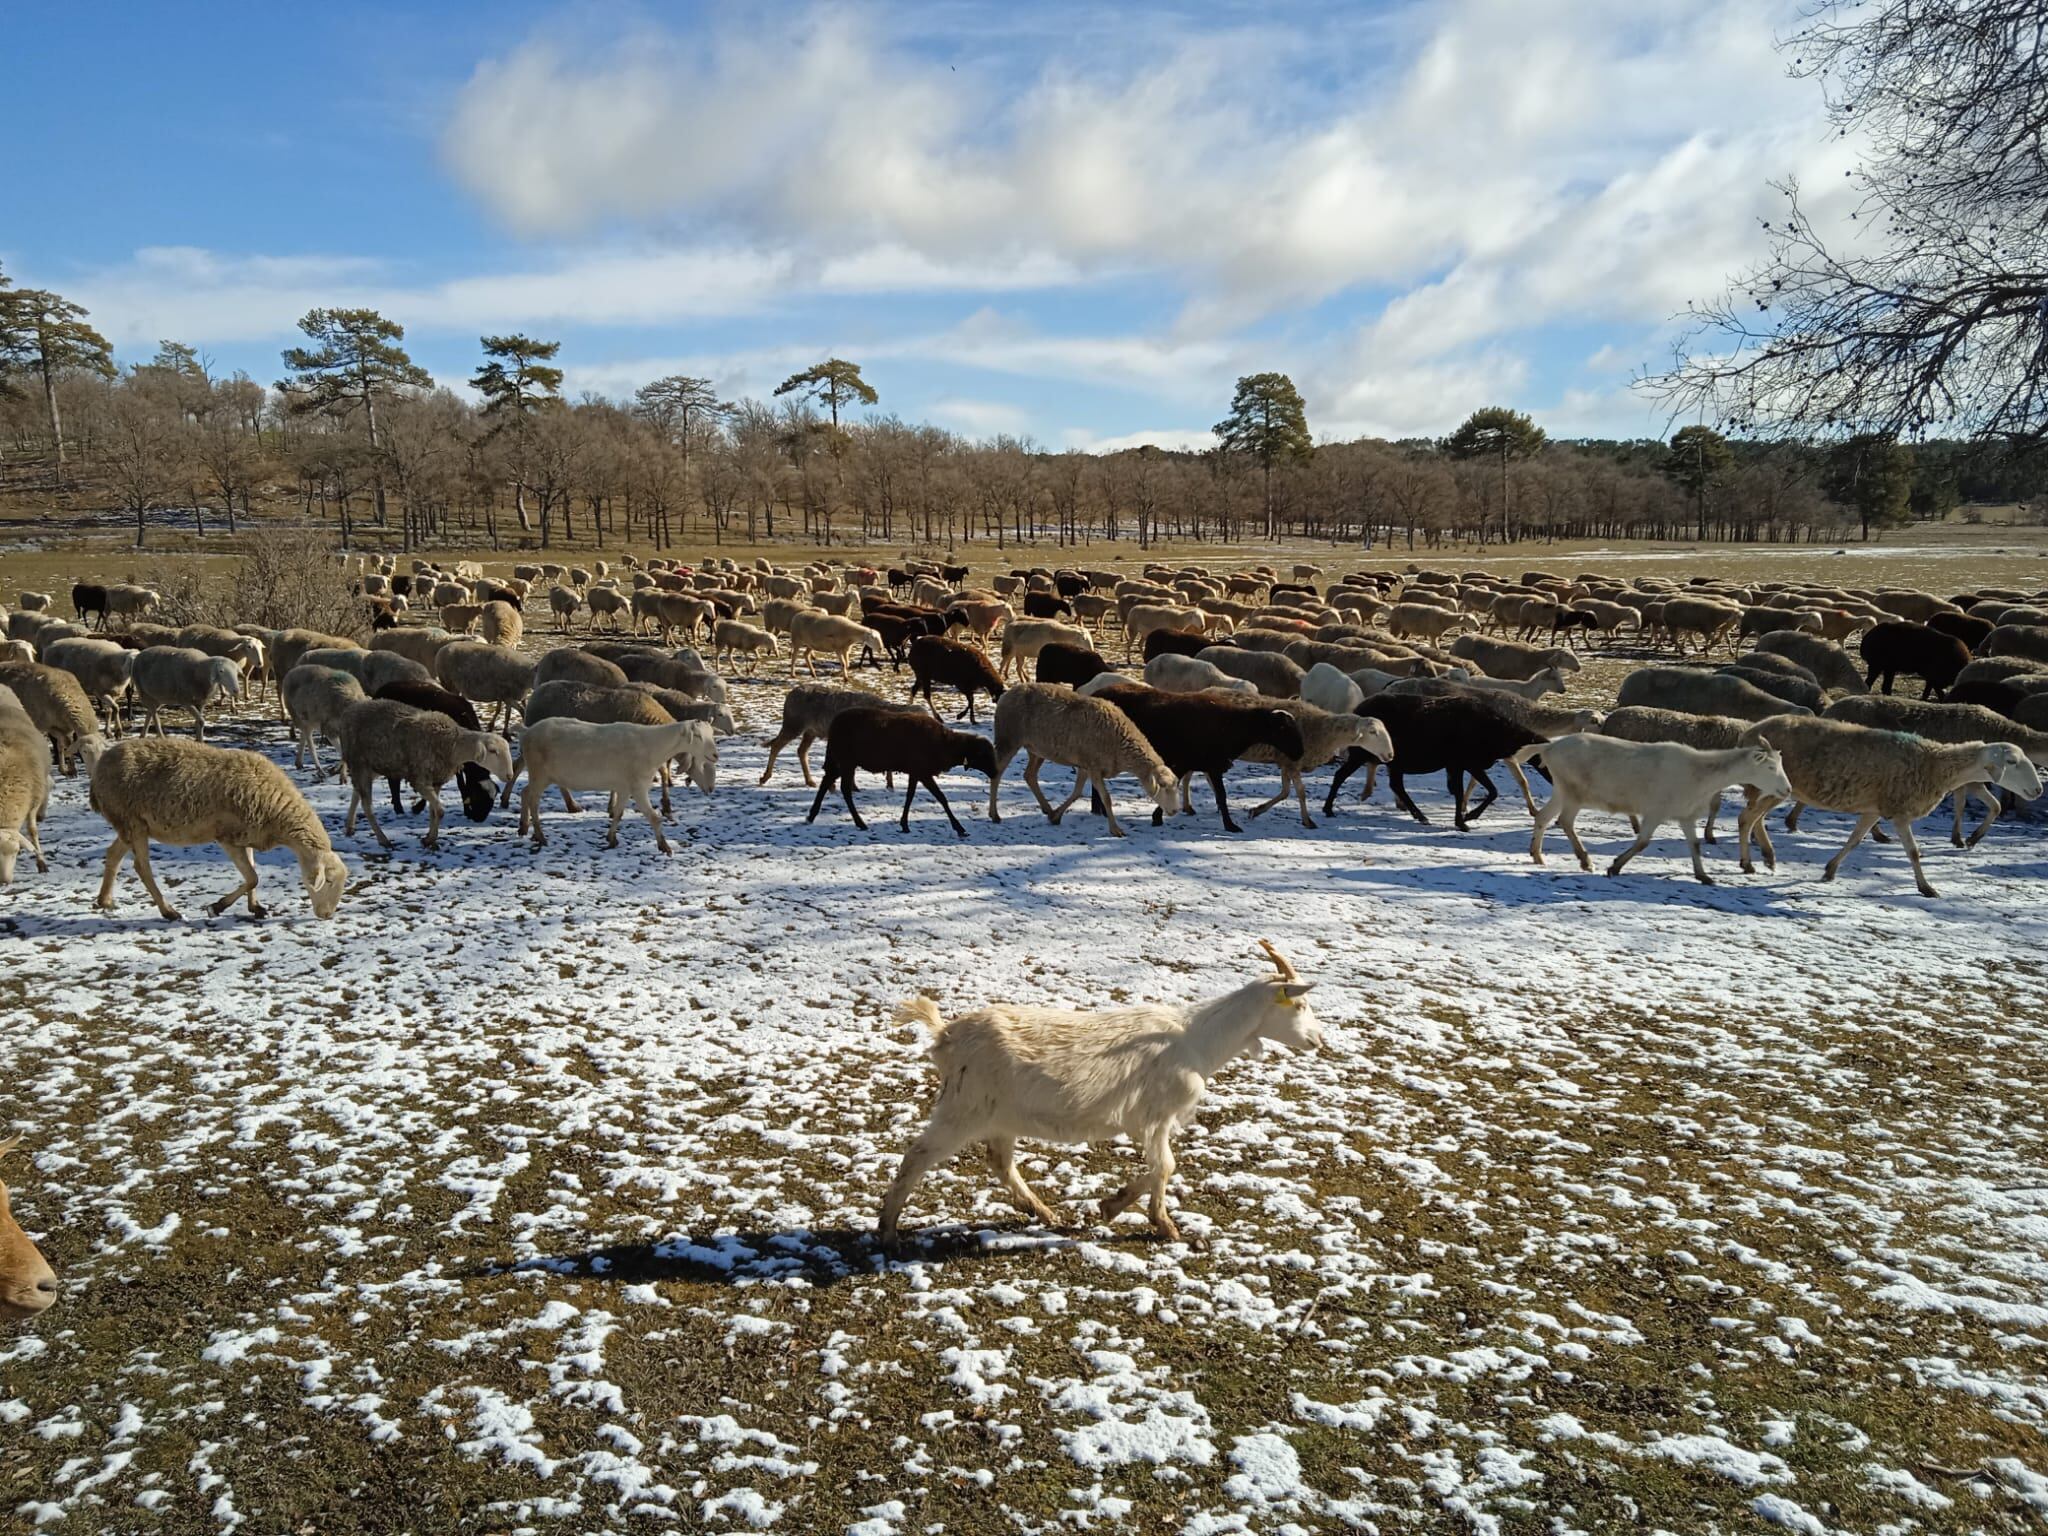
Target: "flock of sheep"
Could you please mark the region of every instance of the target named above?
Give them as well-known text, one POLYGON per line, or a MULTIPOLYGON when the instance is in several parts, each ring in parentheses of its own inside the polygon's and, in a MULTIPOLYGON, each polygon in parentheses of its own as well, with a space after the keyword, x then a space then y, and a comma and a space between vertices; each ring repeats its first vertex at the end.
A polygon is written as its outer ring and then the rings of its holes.
POLYGON ((664 852, 674 770, 712 791, 728 687, 703 656, 738 658, 750 672, 783 655, 791 678, 761 782, 793 743, 817 816, 835 788, 858 826, 858 775, 904 776, 903 827, 921 788, 965 837, 941 779, 964 767, 986 777, 991 822, 1012 764, 1054 824, 1086 793, 1112 836, 1124 836, 1111 786, 1133 778, 1161 823, 1206 782, 1224 826, 1235 833, 1226 775, 1240 761, 1276 765, 1279 788, 1252 816, 1291 798, 1309 828, 1308 776, 1334 763, 1322 813, 1361 767, 1419 821, 1411 779, 1443 772, 1460 831, 1492 805, 1503 766, 1533 815, 1532 858, 1553 823, 1590 868, 1575 820, 1587 808, 1629 815, 1639 831, 1612 874, 1676 822, 1701 881, 1721 795, 1741 789, 1740 867, 1776 860, 1764 815, 1782 801, 1855 815, 1855 830, 1826 873, 1881 822, 1889 824, 1930 896, 1910 824, 1953 794, 1958 844, 1969 794, 1989 808, 1972 844, 1998 815, 2002 793, 2033 799, 2048 752, 2048 605, 2006 588, 1956 594, 1610 577, 1363 570, 1324 583, 1317 568, 1018 569, 975 587, 966 568, 911 561, 895 568, 626 559, 619 569, 530 565, 493 578, 476 566, 357 564, 368 637, 152 622, 158 595, 135 585, 76 584, 66 622, 49 594, 21 593, 0 654, 0 881, 25 847, 45 870, 39 835, 52 769, 90 773, 90 802, 113 832, 95 905, 111 907, 116 873, 128 857, 162 915, 177 915, 153 877, 149 845, 219 843, 242 879, 212 910, 259 905, 253 851, 291 849, 316 913, 333 912, 348 878, 325 828, 289 775, 261 754, 206 745, 207 710, 268 687, 296 740, 295 770, 324 779, 323 743, 351 788, 345 824, 393 846, 375 807, 380 783, 397 812, 427 810, 426 846, 443 836, 442 788, 453 780, 469 820, 506 805, 522 776, 519 828, 541 846, 547 793, 605 793, 613 847, 627 807, 638 810, 664 852), (1606 711, 1558 703, 1584 652, 1627 642, 1692 664, 1636 666, 1606 711), (564 642, 535 658, 524 650, 526 608, 542 598, 564 642), (957 691, 970 724, 982 695, 994 705, 991 734, 950 727, 934 700, 957 691), (911 681, 903 701, 851 684, 860 665, 911 681), (1074 770, 1071 792, 1055 805, 1039 779, 1047 765, 1074 770), (192 740, 165 736, 166 711, 190 712, 192 740), (1900 675, 1925 681, 1919 701, 1890 696, 1900 675), (1552 785, 1540 806, 1524 771, 1534 765, 1552 785), (808 750, 826 746, 815 781, 808 750))

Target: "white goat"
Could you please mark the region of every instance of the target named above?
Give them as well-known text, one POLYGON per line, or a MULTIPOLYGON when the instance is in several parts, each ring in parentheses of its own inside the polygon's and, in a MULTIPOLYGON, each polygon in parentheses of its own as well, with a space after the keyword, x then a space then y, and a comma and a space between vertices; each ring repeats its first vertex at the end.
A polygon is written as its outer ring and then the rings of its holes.
POLYGON ((1319 1048, 1323 1030, 1303 998, 1311 987, 1267 940, 1260 944, 1280 972, 1201 1003, 1183 1006, 1148 1005, 1093 1012, 997 1004, 946 1020, 929 998, 915 998, 897 1009, 897 1021, 922 1023, 934 1036, 929 1054, 942 1084, 927 1124, 910 1146, 884 1201, 876 1235, 892 1245, 903 1206, 927 1172, 973 1142, 984 1142, 998 1178, 1021 1209, 1052 1226, 1059 1217, 1025 1183, 1014 1161, 1019 1137, 1078 1144, 1127 1134, 1141 1149, 1147 1170, 1102 1203, 1101 1216, 1108 1223, 1145 1196, 1154 1229, 1171 1241, 1180 1235, 1166 1208, 1166 1187, 1176 1167, 1170 1144, 1174 1132, 1192 1113, 1214 1073, 1268 1039, 1294 1050, 1319 1048))
POLYGON ((1575 829, 1576 816, 1586 807, 1627 814, 1639 821, 1636 839, 1610 864, 1608 875, 1617 875, 1635 855, 1645 849, 1665 822, 1677 820, 1688 844, 1695 876, 1702 884, 1713 884, 1702 863, 1699 826, 1724 790, 1736 784, 1768 796, 1784 795, 1787 781, 1781 755, 1761 739, 1753 745, 1721 750, 1703 750, 1668 742, 1647 743, 1579 733, 1523 748, 1512 756, 1517 765, 1538 754, 1554 787, 1550 799, 1536 811, 1531 844, 1532 860, 1543 864, 1542 839, 1553 819, 1563 831, 1583 869, 1591 869, 1590 858, 1575 829))
POLYGON ((700 720, 661 725, 586 722, 554 717, 528 726, 520 738, 521 757, 529 777, 521 802, 520 832, 531 830, 536 849, 547 842, 540 819, 541 798, 549 787, 610 792, 610 817, 606 847, 616 847, 624 806, 629 799, 645 816, 664 855, 673 852, 650 800, 649 786, 671 759, 680 759, 693 782, 709 795, 714 789, 717 753, 711 725, 700 720))

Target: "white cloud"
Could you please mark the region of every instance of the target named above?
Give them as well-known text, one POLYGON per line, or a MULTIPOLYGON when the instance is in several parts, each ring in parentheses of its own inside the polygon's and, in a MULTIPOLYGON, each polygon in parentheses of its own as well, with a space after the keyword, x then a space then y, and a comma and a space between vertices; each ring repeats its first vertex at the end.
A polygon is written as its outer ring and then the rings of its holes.
POLYGON ((1061 436, 1061 446, 1101 454, 1148 446, 1169 450, 1201 451, 1216 446, 1214 431, 1208 428, 1178 427, 1146 430, 1108 436, 1099 436, 1085 428, 1069 428, 1061 436))
POLYGON ((1032 425, 1029 414, 1022 407, 1003 402, 947 397, 933 401, 925 412, 933 422, 978 439, 1003 435, 1023 437, 1029 434, 1032 425))

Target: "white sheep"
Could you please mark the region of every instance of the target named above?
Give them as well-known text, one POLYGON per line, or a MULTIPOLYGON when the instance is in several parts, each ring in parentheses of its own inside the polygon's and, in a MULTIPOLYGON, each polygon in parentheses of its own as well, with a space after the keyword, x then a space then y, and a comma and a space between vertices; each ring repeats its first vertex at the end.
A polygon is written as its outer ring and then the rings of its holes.
POLYGON ((876 1235, 883 1245, 893 1245, 904 1205, 926 1173, 972 1143, 984 1144, 998 1179, 1021 1209, 1054 1227, 1061 1218, 1027 1186, 1015 1164, 1019 1138, 1081 1144, 1125 1134, 1141 1149, 1146 1171, 1102 1202, 1100 1215, 1108 1223, 1145 1197, 1154 1230, 1172 1242, 1181 1236, 1167 1208, 1167 1186, 1177 1166, 1171 1144, 1175 1130, 1191 1116, 1215 1073, 1238 1055, 1253 1053, 1267 1040, 1291 1050, 1317 1049, 1323 1029, 1305 999, 1311 987, 1267 940, 1261 943, 1279 972, 1200 1003, 1178 1006, 1158 1004, 1094 1011, 998 1004, 946 1019, 930 998, 912 998, 895 1012, 898 1022, 920 1024, 932 1034, 929 1056, 941 1086, 927 1123, 909 1147, 883 1202, 876 1235))
POLYGON ((1055 620, 1026 618, 1013 621, 1004 627, 1000 643, 998 675, 1007 679, 1014 672, 1020 682, 1025 679, 1025 663, 1036 659, 1047 645, 1059 643, 1090 650, 1090 635, 1085 629, 1055 620))
POLYGON ((252 916, 266 915, 256 898, 258 875, 251 854, 281 846, 292 850, 316 916, 331 917, 346 887, 347 873, 316 813, 280 768, 259 754, 183 740, 132 738, 109 747, 93 769, 90 802, 114 830, 94 908, 112 910, 114 880, 123 859, 132 853, 138 874, 163 918, 179 918, 156 883, 148 854, 151 840, 179 847, 217 843, 241 876, 241 884, 208 908, 216 917, 245 895, 252 916))
POLYGON ((2020 748, 2006 742, 1937 744, 1916 736, 1833 720, 1784 714, 1755 723, 1744 736, 1749 743, 1767 737, 1784 756, 1790 794, 1756 796, 1738 822, 1744 872, 1751 872, 1750 843, 1754 838, 1769 867, 1775 869, 1775 852, 1763 818, 1780 799, 1791 798, 1818 809, 1854 814, 1859 818, 1847 841, 1825 867, 1823 880, 1833 880, 1842 861, 1881 820, 1887 822, 1907 853, 1920 894, 1931 898, 1939 894, 1926 879, 1910 823, 1931 811, 1960 786, 1987 782, 2029 800, 2043 792, 2041 776, 2020 748))
POLYGON ((165 708, 190 708, 196 720, 196 740, 205 740, 205 709, 217 698, 238 698, 243 690, 243 678, 240 666, 229 658, 213 656, 195 648, 172 646, 151 646, 137 653, 129 680, 146 712, 141 734, 165 734, 160 715, 165 708))
POLYGON ((1394 760, 1394 744, 1383 721, 1349 712, 1330 712, 1300 699, 1278 699, 1265 702, 1293 716, 1301 728, 1304 747, 1300 759, 1284 759, 1270 746, 1255 743, 1240 755, 1239 761, 1278 763, 1282 780, 1274 796, 1249 811, 1254 819, 1284 800, 1291 791, 1297 798, 1302 826, 1312 829, 1317 825, 1310 816, 1306 799, 1305 775, 1356 748, 1383 764, 1394 760))
POLYGON ((45 652, 45 663, 72 674, 93 703, 109 732, 119 734, 121 702, 128 692, 137 653, 109 640, 93 637, 72 637, 54 643, 45 652))
POLYGON ((1122 709, 1059 684, 1014 684, 997 702, 994 723, 995 770, 990 781, 989 820, 1000 823, 998 792, 1006 768, 1020 750, 1027 756, 1024 780, 1053 824, 1057 824, 1086 788, 1092 788, 1100 801, 1112 837, 1126 835, 1115 816, 1107 781, 1120 774, 1131 773, 1162 812, 1172 812, 1178 803, 1179 781, 1122 709), (1074 791, 1055 809, 1038 784, 1038 770, 1045 761, 1076 768, 1074 791))
POLYGON ((18 593, 18 606, 24 610, 36 612, 48 611, 52 606, 54 600, 50 594, 27 590, 23 590, 18 593))
POLYGON ((857 648, 868 647, 874 655, 883 655, 887 646, 878 632, 853 620, 814 610, 808 610, 794 615, 789 628, 790 643, 789 666, 792 677, 799 655, 803 655, 811 676, 817 676, 816 657, 821 653, 836 658, 841 678, 849 674, 851 653, 857 648))
POLYGON ((712 640, 715 657, 722 662, 732 662, 743 653, 748 659, 748 672, 754 671, 762 654, 772 656, 778 654, 779 644, 775 636, 765 629, 734 620, 718 620, 713 627, 712 640))
POLYGON ((1342 670, 1326 662, 1316 662, 1304 675, 1300 690, 1300 699, 1330 713, 1348 713, 1356 710, 1366 697, 1363 686, 1342 670))
POLYGON ((1554 788, 1550 798, 1535 814, 1530 856, 1543 864, 1542 841, 1546 828, 1556 820, 1584 869, 1591 869, 1590 858, 1574 827, 1580 810, 1589 808, 1629 814, 1638 827, 1634 842, 1613 861, 1607 874, 1616 875, 1649 844, 1664 823, 1676 820, 1686 840, 1698 881, 1713 884, 1703 865, 1698 827, 1727 788, 1735 784, 1761 795, 1782 795, 1788 787, 1782 760, 1765 739, 1733 749, 1705 750, 1669 742, 1639 742, 1577 732, 1515 753, 1518 764, 1539 755, 1554 788))
POLYGON ((624 806, 629 799, 647 819, 663 854, 673 853, 649 797, 649 787, 669 761, 680 758, 693 781, 708 795, 714 790, 717 753, 711 725, 699 720, 666 725, 596 724, 558 717, 531 724, 521 736, 521 758, 529 780, 522 796, 520 831, 531 829, 536 849, 546 843, 540 815, 541 798, 549 787, 609 792, 611 799, 606 847, 616 847, 624 806))
POLYGON ((1214 690, 1255 697, 1259 691, 1253 682, 1230 675, 1212 663, 1191 656, 1168 652, 1156 656, 1144 666, 1143 679, 1145 684, 1163 692, 1192 693, 1214 690))

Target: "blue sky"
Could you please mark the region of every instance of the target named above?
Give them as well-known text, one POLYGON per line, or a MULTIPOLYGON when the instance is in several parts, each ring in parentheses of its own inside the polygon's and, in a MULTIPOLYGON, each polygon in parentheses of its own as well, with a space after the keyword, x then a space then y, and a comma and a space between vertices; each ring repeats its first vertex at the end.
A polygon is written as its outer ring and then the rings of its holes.
POLYGON ((1516 404, 1561 435, 1662 433, 1669 425, 1627 385, 1668 353, 1676 314, 1754 256, 1773 178, 1839 185, 1845 147, 1826 140, 1813 87, 1786 80, 1771 41, 1793 16, 1772 0, 1431 0, 1356 6, 721 6, 659 4, 16 6, 10 16, 16 138, 0 257, 10 277, 79 297, 129 361, 171 336, 268 383, 299 314, 316 304, 371 303, 405 325, 415 358, 451 384, 473 370, 479 333, 515 329, 561 340, 571 389, 619 395, 666 371, 709 374, 725 392, 765 394, 784 375, 831 352, 857 359, 891 411, 979 436, 1013 431, 1050 448, 1199 440, 1222 413, 1237 374, 1278 368, 1295 376, 1319 436, 1441 434, 1480 404, 1516 404))

